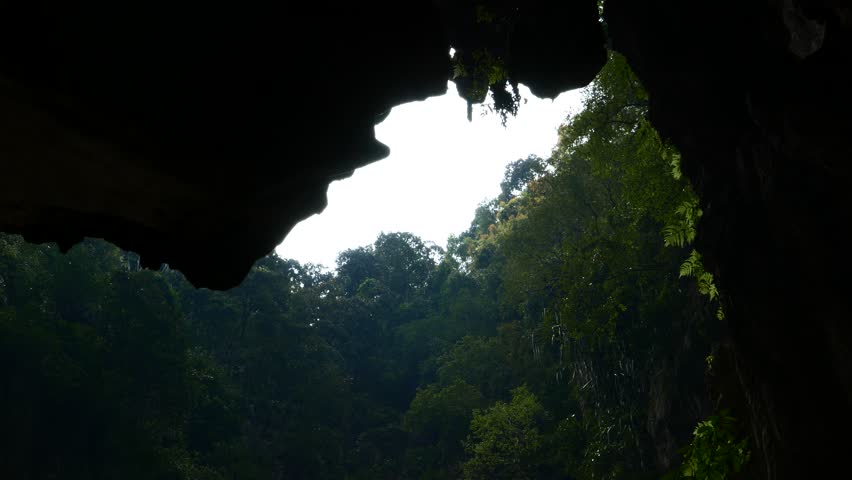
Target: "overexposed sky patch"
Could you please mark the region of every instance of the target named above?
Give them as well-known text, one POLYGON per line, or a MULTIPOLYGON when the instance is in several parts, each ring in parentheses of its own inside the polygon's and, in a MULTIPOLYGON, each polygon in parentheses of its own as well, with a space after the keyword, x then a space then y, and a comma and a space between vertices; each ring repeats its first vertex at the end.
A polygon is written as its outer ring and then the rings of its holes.
POLYGON ((375 127, 377 139, 390 147, 390 157, 359 169, 350 178, 333 182, 328 189, 328 206, 323 212, 299 223, 276 250, 280 256, 334 268, 338 252, 372 243, 381 232, 406 231, 444 247, 448 236, 468 229, 478 204, 497 195, 505 167, 508 163, 531 154, 547 157, 556 143, 558 127, 570 113, 578 111, 580 106, 579 90, 564 93, 552 101, 535 98, 523 85, 520 93, 528 102, 522 104, 517 117, 509 119, 504 129, 497 114, 481 115, 475 105, 472 123, 466 120, 466 102, 458 96, 455 85, 450 81, 447 94, 395 107, 385 121, 375 127))

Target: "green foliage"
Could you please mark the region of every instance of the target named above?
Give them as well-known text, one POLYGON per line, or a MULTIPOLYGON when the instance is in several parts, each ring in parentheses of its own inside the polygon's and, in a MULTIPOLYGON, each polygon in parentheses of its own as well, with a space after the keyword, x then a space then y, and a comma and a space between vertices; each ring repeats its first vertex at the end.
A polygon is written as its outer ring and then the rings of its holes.
POLYGON ((491 102, 486 107, 486 111, 497 112, 504 127, 509 115, 516 115, 522 99, 519 93, 517 81, 513 80, 506 53, 510 44, 517 11, 516 7, 498 2, 485 1, 466 5, 459 7, 469 9, 468 16, 477 24, 475 28, 483 33, 482 41, 476 41, 470 45, 453 45, 455 52, 452 61, 453 69, 452 78, 457 85, 461 96, 468 101, 468 120, 472 119, 472 105, 483 103, 490 94, 491 102))
MULTIPOLYGON (((468 80, 470 84, 467 94, 473 98, 478 99, 480 103, 484 101, 492 85, 499 85, 507 82, 507 72, 503 62, 499 57, 495 57, 487 50, 481 49, 473 51, 470 55, 472 63, 467 66, 462 62, 461 55, 454 56, 452 60, 453 66, 453 74, 452 79, 458 82, 468 80)), ((471 120, 469 111, 469 120, 471 120)))
POLYGON ((7 440, 1 447, 4 478, 181 478, 207 468, 198 454, 188 448, 186 421, 191 411, 194 380, 188 369, 184 322, 173 291, 157 273, 131 271, 116 248, 99 242, 87 242, 60 256, 55 247, 26 245, 19 237, 0 235, 0 256, 3 304, 0 308, 0 354, 6 394, 0 399, 1 421, 7 440))
MULTIPOLYGON (((693 194, 677 207, 674 212, 675 220, 661 229, 666 247, 675 247, 682 248, 691 244, 695 239, 697 233, 696 226, 702 214, 697 197, 693 194)), ((714 280, 713 275, 705 270, 700 254, 694 248, 685 261, 680 265, 679 272, 681 277, 692 277, 696 279, 698 289, 701 294, 708 296, 711 301, 719 299, 719 292, 714 280)), ((671 150, 666 153, 665 158, 671 158, 670 163, 672 167, 672 177, 678 180, 682 178, 680 170, 680 155, 671 150)), ((724 319, 724 313, 720 304, 717 308, 716 316, 720 321, 724 319)))
MULTIPOLYGON (((677 208, 675 212, 679 219, 676 223, 668 225, 663 228, 664 242, 667 247, 683 247, 692 243, 696 235, 695 225, 701 216, 701 211, 698 207, 697 197, 686 201, 677 208)), ((680 266, 679 273, 681 277, 692 277, 696 279, 698 289, 701 294, 708 296, 711 301, 719 299, 719 292, 714 280, 713 275, 705 270, 700 253, 693 249, 688 257, 680 266)), ((716 316, 720 320, 724 320, 724 313, 721 306, 718 306, 716 316)))
POLYGON ((739 438, 737 420, 731 416, 727 410, 723 410, 718 414, 698 423, 693 433, 692 442, 681 450, 683 461, 679 469, 667 475, 667 479, 688 478, 694 478, 698 480, 724 480, 734 473, 740 472, 745 464, 750 460, 751 454, 748 444, 748 438, 739 438))
POLYGON ((696 276, 703 272, 703 268, 700 255, 696 250, 692 250, 691 254, 684 263, 680 267, 680 277, 692 276, 696 276))
MULTIPOLYGON (((453 68, 453 78, 464 90, 463 95, 470 103, 483 103, 490 91, 494 105, 494 109, 500 114, 502 123, 505 125, 508 115, 516 115, 521 100, 516 83, 511 82, 508 70, 502 57, 495 54, 489 49, 481 48, 468 53, 457 51, 452 60, 453 68), (512 95, 506 100, 504 93, 507 88, 511 88, 512 95)), ((470 109, 468 113, 470 120, 470 109)))
POLYGON ((437 441, 443 443, 452 443, 453 439, 463 439, 466 435, 467 427, 474 409, 481 407, 483 400, 481 393, 474 387, 460 380, 456 380, 445 388, 434 384, 418 390, 405 417, 404 423, 407 429, 420 437, 430 441, 437 441))
MULTIPOLYGON (((520 161, 508 167, 500 198, 480 206, 469 230, 455 239, 450 250, 473 276, 498 277, 498 297, 503 318, 511 319, 493 342, 501 348, 478 349, 484 344, 471 341, 456 357, 459 367, 438 369, 439 379, 461 378, 487 392, 483 382, 472 377, 469 372, 488 371, 487 365, 518 376, 516 382, 525 382, 561 421, 558 428, 544 436, 548 442, 561 437, 568 446, 561 457, 539 459, 540 475, 569 475, 575 478, 633 478, 647 475, 653 454, 644 435, 651 371, 635 365, 667 362, 673 326, 684 316, 702 317, 703 304, 692 305, 682 291, 683 285, 676 274, 682 253, 665 247, 665 243, 685 245, 694 239, 694 225, 700 214, 697 201, 684 179, 671 176, 680 163, 677 152, 663 142, 645 119, 648 97, 620 56, 612 54, 609 63, 585 93, 584 109, 560 128, 560 140, 544 169, 529 161, 520 161), (659 231, 678 222, 669 242, 660 242, 659 231), (476 353, 488 351, 493 359, 476 353)), ((704 366, 702 356, 691 359, 699 370, 704 366)), ((710 289, 706 275, 698 289, 710 289)))
POLYGON ((682 180, 681 159, 681 154, 672 148, 665 150, 662 155, 664 159, 668 160, 671 167, 671 173, 672 177, 676 180, 682 180))
POLYGON ((699 293, 709 296, 710 300, 714 300, 718 298, 718 291, 713 280, 713 275, 705 271, 701 260, 701 256, 697 251, 693 249, 688 257, 680 267, 680 277, 696 277, 699 293))
POLYGON ((516 381, 506 358, 507 354, 498 337, 480 337, 466 336, 437 358, 437 379, 440 384, 449 385, 458 381, 463 381, 474 386, 490 399, 501 398, 505 397, 516 381))
POLYGON ((690 244, 694 241, 696 234, 696 223, 703 213, 699 207, 697 198, 690 198, 677 207, 674 214, 678 217, 678 221, 671 225, 667 225, 663 229, 664 242, 666 246, 673 247, 683 247, 690 244))
POLYGON ((512 400, 508 403, 498 402, 486 410, 475 410, 470 426, 471 432, 464 446, 471 458, 463 465, 464 478, 470 480, 490 480, 503 479, 522 480, 535 478, 536 461, 543 445, 542 437, 538 427, 545 414, 543 408, 536 398, 525 386, 512 390, 512 400))
POLYGON ((411 443, 409 455, 418 459, 409 466, 410 472, 416 470, 419 476, 447 477, 461 459, 463 452, 459 447, 468 434, 470 422, 474 411, 484 405, 484 398, 476 388, 457 379, 452 384, 443 387, 435 384, 419 389, 404 417, 404 427, 411 435, 411 443))

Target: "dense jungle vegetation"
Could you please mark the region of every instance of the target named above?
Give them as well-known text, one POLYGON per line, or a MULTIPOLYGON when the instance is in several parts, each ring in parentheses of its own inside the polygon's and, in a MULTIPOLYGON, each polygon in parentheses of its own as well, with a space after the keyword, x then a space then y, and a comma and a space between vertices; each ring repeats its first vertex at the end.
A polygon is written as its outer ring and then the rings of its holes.
POLYGON ((678 154, 665 145, 646 121, 647 96, 622 59, 615 55, 585 93, 584 110, 568 119, 550 158, 527 157, 508 165, 499 197, 478 207, 469 229, 449 239, 446 251, 408 233, 384 233, 371 245, 340 252, 334 272, 271 255, 261 259, 239 287, 223 292, 192 288, 176 270, 140 270, 137 256, 92 239, 61 255, 53 245, 30 245, 15 235, 0 235, 0 477, 11 479, 605 479, 658 478, 664 474, 722 478, 747 460, 747 445, 732 433, 735 421, 725 414, 708 419, 695 430, 697 440, 679 469, 677 448, 689 444, 695 425, 717 411, 705 400, 709 354, 721 331, 715 289, 689 246, 700 211, 686 180, 679 177, 678 154))

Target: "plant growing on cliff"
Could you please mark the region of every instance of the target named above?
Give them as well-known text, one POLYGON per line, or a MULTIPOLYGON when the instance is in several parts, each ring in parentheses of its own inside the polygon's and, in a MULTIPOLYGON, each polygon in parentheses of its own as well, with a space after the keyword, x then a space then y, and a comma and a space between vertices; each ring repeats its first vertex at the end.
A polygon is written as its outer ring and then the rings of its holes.
MULTIPOLYGON (((698 205, 698 199, 694 197, 685 200, 675 211, 675 215, 679 218, 673 223, 665 226, 663 229, 664 242, 666 246, 682 247, 686 245, 690 244, 694 241, 696 234, 695 224, 702 215, 702 212, 698 205)), ((675 179, 679 179, 681 175, 673 175, 675 179)))
POLYGON ((698 424, 694 430, 692 442, 681 450, 683 457, 683 462, 679 469, 671 472, 665 476, 663 480, 672 480, 684 478, 693 478, 697 480, 725 480, 733 473, 739 472, 750 459, 751 455, 747 438, 738 436, 738 421, 730 415, 728 410, 723 410, 718 415, 712 416, 698 424))
MULTIPOLYGON (((696 225, 703 213, 699 206, 698 199, 694 194, 678 206, 674 212, 675 220, 665 226, 662 230, 665 245, 669 247, 682 247, 692 244, 696 236, 696 225)), ((705 270, 700 254, 697 250, 693 249, 688 257, 682 264, 679 270, 680 277, 692 277, 696 279, 699 292, 709 297, 711 301, 719 299, 719 292, 714 280, 713 275, 705 270)), ((668 159, 671 166, 671 175, 679 181, 682 177, 680 166, 680 155, 671 147, 664 147, 666 151, 663 157, 668 159)), ((724 320, 724 312, 721 306, 717 307, 716 317, 720 320, 724 320)))
POLYGON ((453 79, 459 87, 461 94, 468 102, 468 120, 472 120, 472 103, 483 103, 490 93, 492 104, 486 106, 489 112, 495 112, 500 115, 501 123, 505 126, 509 115, 515 116, 522 100, 518 88, 518 83, 510 79, 509 71, 503 58, 490 50, 482 48, 474 50, 468 54, 457 50, 452 60, 453 66, 453 79))
POLYGON ((455 49, 452 60, 453 70, 452 79, 457 85, 461 96, 468 102, 467 111, 468 120, 472 120, 472 105, 485 102, 490 93, 491 102, 485 106, 486 112, 498 113, 504 127, 509 115, 516 116, 522 99, 518 87, 518 82, 512 79, 510 70, 509 47, 517 18, 517 8, 512 8, 499 2, 483 1, 470 6, 471 10, 469 13, 476 24, 476 29, 483 32, 484 38, 465 45, 452 45, 455 49))

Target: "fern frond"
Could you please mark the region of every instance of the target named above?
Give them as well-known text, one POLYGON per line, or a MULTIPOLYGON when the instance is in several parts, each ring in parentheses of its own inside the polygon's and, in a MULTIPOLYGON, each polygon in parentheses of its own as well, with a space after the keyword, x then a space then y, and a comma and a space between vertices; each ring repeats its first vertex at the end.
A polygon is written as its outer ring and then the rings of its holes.
POLYGON ((691 263, 687 260, 680 267, 679 276, 682 277, 687 277, 691 276, 693 271, 693 267, 691 263))
POLYGON ((714 280, 712 274, 708 272, 702 271, 698 277, 698 286, 701 293, 709 296, 711 300, 716 299, 718 295, 718 291, 715 285, 714 280))
POLYGON ((690 255, 683 263, 680 268, 680 277, 688 277, 692 276, 699 277, 703 272, 703 267, 701 261, 701 255, 697 251, 693 249, 690 255))
POLYGON ((685 241, 685 237, 682 230, 678 226, 672 225, 666 225, 662 230, 663 237, 665 246, 669 247, 673 246, 682 247, 685 241))

